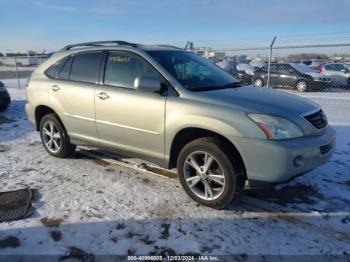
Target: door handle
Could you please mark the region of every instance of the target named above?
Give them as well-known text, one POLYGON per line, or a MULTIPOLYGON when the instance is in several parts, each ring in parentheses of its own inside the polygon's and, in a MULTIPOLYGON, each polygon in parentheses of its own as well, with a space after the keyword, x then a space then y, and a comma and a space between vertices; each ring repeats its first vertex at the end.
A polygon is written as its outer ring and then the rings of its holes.
POLYGON ((97 94, 97 98, 98 96, 101 100, 105 100, 109 98, 109 95, 105 92, 99 92, 101 93, 97 94))
POLYGON ((56 92, 60 90, 60 87, 58 85, 54 85, 50 87, 52 88, 51 89, 56 92))

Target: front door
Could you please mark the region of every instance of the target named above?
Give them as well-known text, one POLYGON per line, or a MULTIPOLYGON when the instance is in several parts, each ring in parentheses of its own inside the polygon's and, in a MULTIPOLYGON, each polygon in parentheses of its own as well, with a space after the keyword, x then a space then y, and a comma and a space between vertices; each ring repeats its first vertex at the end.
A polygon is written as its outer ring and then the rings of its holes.
POLYGON ((96 125, 101 145, 160 159, 164 159, 164 125, 166 97, 157 93, 143 92, 134 89, 134 81, 137 76, 153 76, 160 77, 158 72, 149 65, 144 59, 133 53, 122 51, 112 51, 108 54, 105 68, 104 81, 104 85, 97 89, 95 98, 96 116, 96 125))

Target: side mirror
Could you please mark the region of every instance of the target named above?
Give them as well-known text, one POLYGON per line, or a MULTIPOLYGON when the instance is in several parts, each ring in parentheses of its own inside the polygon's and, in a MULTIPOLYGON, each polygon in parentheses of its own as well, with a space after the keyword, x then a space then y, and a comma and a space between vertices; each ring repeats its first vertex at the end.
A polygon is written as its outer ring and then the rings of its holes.
POLYGON ((295 73, 294 72, 294 70, 290 69, 287 71, 291 74, 295 73))
POLYGON ((161 87, 161 83, 159 78, 154 77, 142 76, 138 76, 140 77, 136 77, 134 81, 134 88, 141 91, 148 92, 155 92, 160 91, 161 87))

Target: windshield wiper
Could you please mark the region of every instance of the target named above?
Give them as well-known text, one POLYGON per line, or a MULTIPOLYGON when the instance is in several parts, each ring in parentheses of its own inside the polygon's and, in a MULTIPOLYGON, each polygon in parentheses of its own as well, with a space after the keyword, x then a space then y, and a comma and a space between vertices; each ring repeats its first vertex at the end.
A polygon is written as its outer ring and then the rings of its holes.
POLYGON ((230 83, 226 85, 224 85, 218 88, 219 89, 234 88, 243 86, 241 82, 233 82, 231 83, 230 83))
POLYGON ((234 82, 221 86, 214 86, 202 87, 194 88, 190 88, 190 90, 195 92, 206 91, 218 90, 222 89, 235 88, 243 86, 241 82, 234 82))

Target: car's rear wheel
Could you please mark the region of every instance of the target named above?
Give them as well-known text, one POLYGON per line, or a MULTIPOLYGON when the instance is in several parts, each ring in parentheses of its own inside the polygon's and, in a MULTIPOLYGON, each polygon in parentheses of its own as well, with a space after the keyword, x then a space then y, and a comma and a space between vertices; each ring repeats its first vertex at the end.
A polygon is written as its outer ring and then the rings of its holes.
POLYGON ((75 152, 76 146, 69 142, 69 138, 66 131, 64 127, 61 123, 56 114, 53 113, 45 115, 41 120, 40 125, 40 133, 41 139, 46 150, 50 155, 57 157, 64 158, 70 156, 75 152))
POLYGON ((297 82, 296 87, 296 88, 299 92, 303 92, 307 91, 307 85, 306 81, 302 80, 301 80, 297 82))
POLYGON ((223 208, 229 204, 243 186, 242 179, 242 175, 240 171, 241 163, 236 163, 230 158, 229 153, 234 155, 234 152, 228 152, 225 149, 225 145, 218 139, 209 137, 195 140, 184 146, 179 155, 177 163, 177 167, 181 184, 188 195, 193 199, 203 205, 219 209, 223 208))
POLYGON ((253 86, 257 86, 260 87, 264 85, 263 79, 259 78, 255 79, 253 83, 255 85, 253 86))

